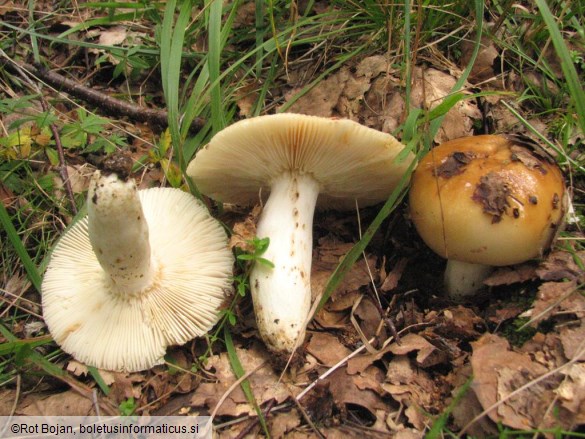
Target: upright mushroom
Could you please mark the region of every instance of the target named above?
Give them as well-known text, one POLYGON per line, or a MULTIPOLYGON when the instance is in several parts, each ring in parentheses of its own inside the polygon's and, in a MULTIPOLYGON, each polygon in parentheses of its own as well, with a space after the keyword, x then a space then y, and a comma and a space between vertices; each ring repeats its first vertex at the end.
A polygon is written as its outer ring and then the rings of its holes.
POLYGON ((446 290, 451 297, 460 298, 476 292, 493 266, 503 266, 519 263, 542 255, 550 246, 563 220, 565 213, 566 191, 562 173, 552 158, 520 137, 497 135, 484 135, 457 139, 446 142, 433 149, 420 161, 412 179, 410 194, 410 211, 413 222, 422 238, 431 249, 448 260, 445 275, 446 290))
POLYGON ((185 342, 208 331, 217 321, 220 308, 230 290, 233 260, 224 229, 193 196, 178 189, 156 188, 138 191, 133 180, 122 180, 115 174, 106 175, 97 170, 91 180, 87 203, 88 215, 70 228, 55 246, 42 285, 42 298, 44 319, 55 341, 67 352, 80 361, 103 369, 132 372, 147 369, 162 362, 167 346, 185 342))
POLYGON ((397 159, 405 147, 390 135, 368 128, 349 120, 324 118, 295 114, 279 114, 242 120, 216 134, 205 148, 199 151, 187 170, 201 192, 219 201, 243 205, 258 204, 259 196, 270 193, 257 224, 257 236, 270 238, 268 250, 263 256, 274 263, 274 269, 262 264, 256 264, 250 275, 251 289, 259 332, 270 349, 287 355, 302 341, 311 301, 310 277, 312 254, 312 222, 316 204, 323 208, 354 209, 357 203, 360 207, 371 205, 387 199, 414 158, 410 152, 397 159))

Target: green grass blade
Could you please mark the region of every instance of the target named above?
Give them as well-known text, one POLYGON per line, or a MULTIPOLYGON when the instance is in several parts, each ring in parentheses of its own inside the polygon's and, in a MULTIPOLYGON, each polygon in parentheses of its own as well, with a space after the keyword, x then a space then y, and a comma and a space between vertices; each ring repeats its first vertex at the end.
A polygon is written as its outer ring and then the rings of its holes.
MULTIPOLYGON (((27 340, 14 339, 13 341, 10 341, 0 344, 0 356, 8 355, 14 353, 19 349, 20 349, 27 344, 30 348, 34 348, 53 342, 52 338, 49 336, 42 336, 27 340)), ((4 328, 0 329, 0 330, 6 338, 5 334, 10 332, 7 330, 9 329, 4 328)))
POLYGON ((7 211, 2 202, 0 202, 0 223, 6 232, 8 238, 15 250, 26 272, 29 279, 36 290, 40 293, 41 291, 42 278, 36 266, 27 252, 25 247, 20 239, 16 230, 10 219, 7 211))
POLYGON ((109 387, 104 380, 99 371, 96 367, 92 366, 88 366, 88 370, 89 374, 93 377, 95 381, 102 391, 106 396, 109 394, 111 389, 109 387))
POLYGON ((211 96, 211 113, 213 132, 217 132, 224 128, 226 123, 225 121, 222 102, 222 93, 220 79, 220 68, 222 47, 221 32, 223 5, 223 0, 212 0, 209 9, 208 32, 208 67, 211 86, 210 94, 211 96))
POLYGON ((545 0, 535 0, 544 21, 548 29, 557 54, 561 62, 561 68, 564 74, 566 82, 570 92, 571 99, 574 104, 581 132, 585 134, 585 92, 581 84, 570 54, 569 50, 566 45, 554 17, 545 0))
MULTIPOLYGON (((224 339, 228 355, 232 369, 237 378, 240 379, 246 373, 239 359, 228 328, 224 326, 224 339)), ((267 437, 271 437, 270 436, 264 416, 254 397, 249 381, 245 378, 240 384, 248 402, 255 410, 258 416, 259 421, 267 437)))
MULTIPOLYGON (((35 36, 31 36, 30 41, 33 54, 33 58, 37 64, 41 62, 39 50, 38 40, 35 36)), ((29 0, 28 4, 29 12, 29 18, 30 22, 34 27, 35 19, 35 12, 34 8, 36 1, 29 0)))
POLYGON ((411 48, 411 0, 406 0, 404 4, 404 63, 403 72, 405 79, 405 108, 410 109, 411 88, 412 80, 412 68, 411 63, 412 59, 411 48))
POLYGON ((0 324, 0 332, 3 337, 7 339, 9 343, 21 343, 15 350, 15 362, 24 362, 29 361, 43 369, 47 373, 53 376, 62 376, 66 374, 62 369, 52 363, 39 353, 33 350, 33 346, 28 343, 24 342, 13 335, 4 325, 0 324))
POLYGON ((161 32, 160 52, 161 62, 161 73, 164 95, 167 106, 169 131, 171 135, 173 150, 182 174, 184 175, 186 164, 184 158, 180 123, 181 119, 180 108, 180 99, 181 67, 183 56, 183 47, 186 29, 190 19, 191 1, 184 1, 181 5, 177 19, 173 27, 176 2, 172 0, 167 3, 165 10, 161 32))
POLYGON ((444 437, 444 431, 449 419, 450 415, 455 408, 459 403, 463 397, 469 390, 473 381, 473 377, 470 377, 461 387, 457 392, 453 399, 448 406, 438 418, 434 421, 432 426, 425 436, 425 439, 438 439, 444 437))
POLYGON ((264 20, 265 12, 265 0, 255 0, 255 21, 256 33, 255 37, 257 49, 255 67, 256 65, 255 73, 257 77, 261 77, 262 67, 263 54, 262 45, 264 40, 264 36, 266 32, 266 25, 264 20))
MULTIPOLYGON (((469 62, 462 74, 453 87, 451 93, 458 91, 463 87, 470 74, 480 49, 481 45, 481 39, 483 32, 483 20, 484 0, 475 0, 476 37, 472 54, 469 62)), ((445 115, 444 114, 431 121, 429 129, 429 139, 434 139, 444 119, 445 115)), ((453 106, 456 103, 452 103, 453 106)))

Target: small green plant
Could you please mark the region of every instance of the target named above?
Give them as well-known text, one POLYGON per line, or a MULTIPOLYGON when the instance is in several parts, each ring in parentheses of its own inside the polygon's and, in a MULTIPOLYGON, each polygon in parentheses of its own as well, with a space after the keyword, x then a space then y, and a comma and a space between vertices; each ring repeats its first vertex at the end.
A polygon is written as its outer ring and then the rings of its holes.
POLYGON ((131 397, 121 402, 118 407, 121 416, 132 416, 135 412, 138 407, 134 397, 131 397))
POLYGON ((525 342, 529 340, 536 334, 537 330, 536 328, 529 326, 524 326, 529 320, 529 318, 518 317, 512 321, 508 324, 504 325, 501 329, 502 335, 514 346, 522 346, 525 342))
POLYGON ((61 133, 61 142, 65 148, 76 149, 82 149, 88 148, 90 136, 96 136, 102 134, 108 122, 105 118, 90 113, 82 108, 76 110, 76 119, 64 126, 61 133))
POLYGON ((178 166, 169 155, 172 150, 172 141, 170 132, 167 128, 161 135, 154 148, 149 151, 146 159, 151 163, 160 166, 164 173, 165 177, 171 186, 177 188, 181 186, 182 182, 182 177, 181 172, 178 166))
POLYGON ((269 244, 269 238, 261 238, 255 237, 251 240, 247 241, 247 244, 252 248, 251 252, 244 252, 237 255, 237 259, 240 261, 248 261, 258 263, 273 268, 274 264, 270 261, 262 257, 268 248, 269 244))
POLYGON ((233 326, 237 323, 237 318, 234 312, 235 306, 240 299, 244 297, 249 289, 249 279, 251 268, 254 263, 259 263, 272 268, 274 264, 262 256, 268 248, 269 244, 269 238, 261 238, 255 237, 251 240, 246 240, 247 251, 236 246, 236 259, 238 262, 240 274, 234 276, 234 282, 236 293, 235 297, 228 308, 222 310, 223 317, 233 326))

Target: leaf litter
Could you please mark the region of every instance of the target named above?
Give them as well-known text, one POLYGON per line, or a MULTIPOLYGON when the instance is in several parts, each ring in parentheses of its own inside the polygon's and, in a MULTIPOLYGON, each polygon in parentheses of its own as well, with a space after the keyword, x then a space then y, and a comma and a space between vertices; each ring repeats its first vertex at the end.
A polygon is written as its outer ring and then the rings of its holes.
MULTIPOLYGON (((367 432, 403 438, 420 438, 455 397, 459 388, 473 375, 472 386, 453 411, 449 426, 481 437, 497 432, 497 424, 520 429, 559 427, 571 429, 585 422, 585 323, 585 299, 580 289, 585 277, 582 266, 583 252, 554 251, 539 264, 528 263, 496 270, 485 282, 496 298, 479 297, 477 303, 452 304, 441 298, 440 284, 441 261, 428 253, 410 228, 404 214, 399 216, 396 224, 379 231, 365 257, 357 262, 310 325, 301 363, 284 373, 272 367, 270 355, 257 340, 253 320, 246 315, 233 329, 237 355, 249 374, 248 381, 258 406, 265 407, 273 400, 275 407, 266 417, 273 437, 365 437, 367 432), (519 319, 536 318, 530 325, 535 331, 523 344, 510 344, 500 329, 519 319), (391 317, 401 336, 399 342, 391 338, 382 320, 391 317), (506 293, 519 286, 527 293, 516 302, 509 301, 506 293)), ((256 415, 234 375, 227 353, 218 348, 200 364, 198 358, 206 350, 205 342, 197 340, 172 352, 174 366, 158 366, 147 372, 128 374, 99 371, 110 392, 92 399, 72 388, 64 391, 62 385, 47 380, 26 395, 12 388, 2 388, 0 414, 94 414, 97 400, 113 408, 133 397, 140 414, 215 414, 221 437, 236 437, 256 415)), ((403 81, 386 56, 374 55, 349 63, 292 104, 288 111, 332 117, 345 117, 390 133, 404 121, 405 107, 403 81)), ((317 213, 312 273, 313 298, 319 297, 334 269, 359 237, 355 213, 339 214, 317 213)), ((449 93, 457 78, 450 72, 430 67, 414 69, 411 107, 432 109, 449 93)), ((436 142, 473 134, 475 125, 483 116, 474 100, 463 100, 448 112, 436 142)), ((231 246, 245 249, 254 234, 259 206, 253 212, 227 208, 220 217, 233 229, 231 246)), ((469 79, 474 82, 491 80, 499 53, 486 41, 469 79)), ((78 388, 98 391, 86 368, 73 360, 57 362, 68 370, 78 388)), ((303 73, 292 71, 280 92, 286 102, 303 89, 303 73)), ((72 164, 69 170, 77 194, 84 191, 90 164, 72 164)), ((499 97, 489 97, 501 129, 518 123, 498 106, 499 97)), ((111 44, 124 44, 128 35, 123 29, 113 28, 98 37, 111 44)), ((239 103, 242 115, 251 112, 255 86, 251 83, 239 103)), ((162 182, 164 175, 156 167, 141 175, 144 187, 162 182)), ((445 172, 455 175, 470 157, 454 157, 445 172)), ((135 145, 134 158, 140 158, 150 145, 135 145)), ((0 193, 5 204, 14 196, 2 184, 0 193)), ((240 312, 251 313, 249 298, 244 298, 240 312)), ((364 209, 363 224, 376 212, 364 209)), ((23 387, 35 388, 32 381, 23 387)), ((261 432, 257 425, 251 434, 261 432)))

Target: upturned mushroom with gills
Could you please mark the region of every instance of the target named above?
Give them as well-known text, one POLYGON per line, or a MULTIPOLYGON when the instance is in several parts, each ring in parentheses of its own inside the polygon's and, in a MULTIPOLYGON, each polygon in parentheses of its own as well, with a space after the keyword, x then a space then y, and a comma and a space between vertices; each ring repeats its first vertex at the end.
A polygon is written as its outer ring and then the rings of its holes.
POLYGON ((224 229, 193 196, 178 189, 160 188, 138 190, 133 179, 121 179, 114 173, 109 174, 96 171, 91 180, 87 200, 87 216, 74 224, 57 243, 42 283, 42 299, 44 319, 55 341, 77 360, 102 369, 131 372, 145 370, 163 362, 166 348, 171 345, 179 345, 204 334, 217 322, 220 309, 231 289, 233 259, 224 229))
POLYGON ((284 113, 257 117, 240 121, 216 134, 205 148, 199 151, 188 167, 187 172, 202 193, 218 201, 242 205, 254 205, 269 194, 258 221, 256 235, 261 238, 269 237, 270 242, 264 257, 274 264, 274 268, 256 263, 249 278, 259 333, 271 351, 288 355, 303 342, 308 315, 311 305, 311 286, 310 279, 313 241, 312 234, 315 206, 325 209, 353 209, 371 205, 387 200, 415 157, 412 153, 404 151, 404 146, 391 135, 371 129, 349 120, 284 113))
POLYGON ((483 281, 495 266, 513 265, 542 256, 550 247, 564 221, 568 198, 563 176, 554 159, 546 152, 522 136, 502 135, 481 135, 452 140, 435 147, 421 159, 412 177, 409 199, 411 218, 422 239, 434 252, 448 260, 444 280, 449 297, 461 299, 473 294, 483 286, 483 281))

